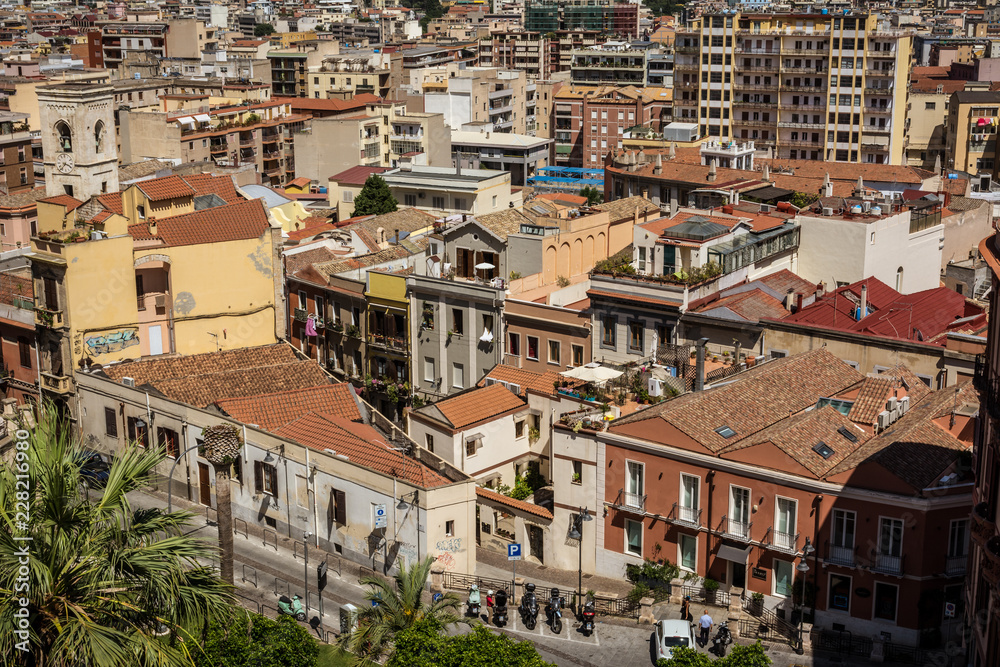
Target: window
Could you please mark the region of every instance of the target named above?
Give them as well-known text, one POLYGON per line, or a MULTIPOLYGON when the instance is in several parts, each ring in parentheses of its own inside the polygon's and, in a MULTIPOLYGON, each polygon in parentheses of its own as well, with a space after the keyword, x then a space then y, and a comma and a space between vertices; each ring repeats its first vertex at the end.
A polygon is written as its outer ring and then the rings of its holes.
POLYGON ((948 549, 948 558, 965 558, 968 553, 969 529, 969 519, 960 519, 952 521, 950 525, 948 549))
POLYGON ((746 488, 731 486, 729 515, 728 524, 728 530, 729 534, 744 538, 749 537, 750 491, 746 488))
POLYGON ((143 447, 148 447, 148 427, 144 419, 137 417, 128 417, 127 422, 127 432, 129 440, 143 447))
POLYGON ((436 363, 434 358, 430 357, 425 357, 424 362, 424 380, 428 382, 436 382, 436 363))
POLYGON ((258 494, 265 494, 277 498, 278 494, 278 483, 277 470, 276 466, 260 461, 255 461, 255 492, 258 494))
POLYGON ((527 358, 534 361, 538 361, 538 351, 539 341, 538 337, 532 336, 527 336, 527 358))
POLYGON ((629 322, 629 352, 635 352, 642 353, 643 349, 644 325, 640 322, 629 322))
POLYGON ((699 493, 700 477, 681 473, 679 512, 678 518, 682 521, 699 524, 699 515, 698 511, 699 503, 699 493))
POLYGON ((481 446, 481 438, 477 436, 467 439, 465 445, 466 456, 469 457, 475 456, 479 447, 481 446))
POLYGON ((332 502, 333 506, 333 519, 334 523, 340 526, 346 526, 346 492, 335 489, 331 489, 332 502))
POLYGON ((463 335, 464 331, 464 314, 462 310, 457 308, 452 308, 452 332, 456 335, 463 335))
POLYGON ((796 501, 788 498, 777 497, 775 507, 775 522, 774 543, 776 547, 787 549, 796 549, 796 513, 797 505, 796 501))
POLYGON ((554 364, 560 364, 560 342, 555 340, 548 340, 548 362, 554 364))
POLYGON ((716 433, 727 439, 732 437, 736 435, 736 432, 732 428, 727 425, 714 429, 716 433))
POLYGON ((638 270, 641 272, 645 272, 646 268, 646 247, 640 246, 638 249, 638 270))
POLYGON ((642 539, 643 523, 636 521, 625 519, 625 549, 626 553, 637 556, 642 556, 642 539))
POLYGON ((898 587, 894 585, 880 582, 875 582, 873 618, 895 622, 897 613, 898 591, 898 587))
POLYGON ((879 548, 879 554, 898 558, 901 554, 901 546, 903 531, 903 524, 902 520, 884 517, 880 519, 879 548))
POLYGON ((21 368, 32 369, 32 362, 31 345, 26 337, 18 337, 18 345, 21 368))
POLYGON ((698 561, 698 538, 693 535, 686 535, 683 533, 678 533, 677 538, 677 563, 682 569, 692 573, 696 570, 698 561))
POLYGON ((582 485, 582 462, 578 461, 572 461, 572 476, 571 481, 573 484, 582 485))
POLYGON ((454 524, 455 524, 454 520, 447 520, 445 524, 445 536, 450 537, 454 535, 454 524))
POLYGON ((903 287, 903 281, 904 271, 902 267, 898 267, 896 274, 896 280, 895 278, 896 288, 895 286, 896 291, 901 292, 903 287))
POLYGON ((525 420, 522 419, 515 422, 515 437, 520 438, 524 437, 525 433, 525 420))
POLYGON ((852 581, 851 577, 842 575, 831 574, 829 581, 829 592, 828 609, 849 612, 852 587, 852 581))
POLYGON ((177 459, 180 453, 179 448, 179 441, 177 432, 171 429, 157 427, 157 445, 164 449, 168 458, 177 459))
MULTIPOLYGON (((415 207, 417 204, 417 198, 416 194, 404 194, 404 205, 410 207, 415 207)), ((346 198, 344 202, 348 201, 346 198)), ((353 194, 352 199, 353 201, 353 194)))
POLYGON ((936 102, 925 102, 925 110, 935 110, 936 106, 936 102))
POLYGON ((454 208, 457 210, 463 210, 467 209, 466 200, 463 198, 455 198, 454 203, 454 208))
POLYGON ((117 416, 116 411, 112 408, 106 407, 104 408, 105 420, 105 428, 107 436, 117 438, 118 434, 117 416))
POLYGON ((453 363, 453 388, 464 388, 464 368, 463 364, 457 363, 453 363))
POLYGON ((520 334, 514 333, 509 333, 508 340, 508 355, 515 357, 520 357, 520 334))
POLYGON ((572 344, 572 366, 577 367, 584 365, 584 349, 582 345, 572 344))
POLYGON ((853 564, 853 558, 855 538, 855 527, 856 517, 855 512, 835 509, 833 512, 832 523, 830 560, 842 564, 853 564))
POLYGON ((626 506, 640 509, 644 509, 644 464, 633 461, 627 461, 626 466, 626 480, 625 497, 624 501, 626 506))
POLYGON ((794 569, 791 562, 775 559, 773 567, 773 579, 772 594, 776 596, 789 597, 792 595, 793 585, 793 575, 794 569))
POLYGON ((614 316, 609 315, 604 317, 603 320, 602 346, 615 347, 617 320, 614 316))
POLYGON ((307 294, 303 291, 298 291, 298 308, 302 310, 307 310, 307 294))
POLYGON ((137 213, 139 218, 141 219, 145 219, 146 215, 145 214, 145 209, 144 205, 138 205, 137 208, 137 213))
POLYGON ((497 207, 498 201, 498 196, 493 194, 492 199, 492 207, 495 209, 497 207))
POLYGON ((445 209, 445 201, 444 197, 440 196, 432 196, 432 204, 433 208, 438 209, 445 209))

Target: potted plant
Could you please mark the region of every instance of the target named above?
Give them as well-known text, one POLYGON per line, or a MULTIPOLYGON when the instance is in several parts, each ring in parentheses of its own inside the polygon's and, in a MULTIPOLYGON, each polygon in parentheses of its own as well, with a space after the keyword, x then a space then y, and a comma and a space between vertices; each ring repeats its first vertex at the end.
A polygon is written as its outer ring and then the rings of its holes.
POLYGON ((706 578, 703 585, 706 592, 706 602, 709 604, 715 604, 716 598, 716 594, 719 588, 719 583, 711 578, 706 578))
POLYGON ((572 483, 575 484, 581 484, 581 473, 573 473, 572 478, 572 483))
POLYGON ((749 608, 749 614, 756 616, 761 616, 763 609, 764 596, 763 593, 757 592, 752 593, 749 608))

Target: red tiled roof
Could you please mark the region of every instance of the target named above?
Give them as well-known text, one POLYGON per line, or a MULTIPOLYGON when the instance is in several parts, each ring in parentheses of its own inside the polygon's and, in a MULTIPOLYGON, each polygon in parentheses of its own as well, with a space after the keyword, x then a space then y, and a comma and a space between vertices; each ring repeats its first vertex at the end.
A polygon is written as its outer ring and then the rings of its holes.
POLYGON ((381 434, 370 426, 347 421, 337 416, 310 412, 276 430, 277 434, 319 451, 329 450, 355 463, 424 488, 429 488, 449 484, 448 480, 437 472, 393 449, 385 442, 381 434))
POLYGON ((352 422, 363 421, 353 385, 340 383, 238 398, 222 399, 214 403, 226 414, 244 423, 255 424, 264 430, 275 431, 308 412, 316 412, 338 416, 352 422))
POLYGON ((68 213, 78 208, 84 203, 66 194, 64 194, 37 200, 40 202, 49 203, 64 206, 68 213))
POLYGON ((98 202, 107 209, 119 215, 123 214, 122 193, 120 192, 101 194, 97 198, 98 202))
POLYGON ((380 97, 367 93, 357 95, 349 100, 300 98, 276 97, 272 101, 283 104, 290 104, 293 110, 342 111, 361 109, 371 103, 380 101, 380 97))
POLYGON ((188 196, 192 196, 197 192, 181 177, 174 175, 135 182, 135 186, 139 188, 148 199, 152 201, 157 201, 188 196))
POLYGON ((384 167, 357 165, 328 178, 328 181, 335 181, 341 184, 359 185, 363 185, 371 174, 381 174, 390 169, 388 167, 384 167))
POLYGON ((524 401, 502 385, 496 384, 487 387, 477 388, 437 402, 428 407, 430 411, 437 410, 450 424, 453 429, 460 430, 508 412, 526 407, 524 401))
MULTIPOLYGON (((522 388, 519 395, 526 396, 527 389, 550 396, 555 396, 554 382, 568 379, 553 371, 548 371, 541 373, 502 364, 498 364, 479 382, 479 386, 485 386, 487 378, 510 384, 515 384, 522 388)), ((569 379, 570 383, 575 385, 575 380, 569 379)))
POLYGON ((553 519, 552 513, 543 507, 530 503, 509 497, 487 488, 476 486, 476 492, 477 496, 485 500, 494 502, 516 510, 518 510, 547 519, 553 519))
POLYGON ((295 187, 308 187, 311 183, 311 179, 304 177, 298 177, 286 183, 286 188, 290 186, 295 187))
POLYGON ((711 314, 711 311, 722 308, 728 309, 748 322, 757 322, 762 318, 769 318, 780 319, 790 314, 781 301, 760 289, 755 289, 720 298, 695 312, 711 314))
POLYGON ((245 200, 240 203, 229 204, 162 219, 156 221, 157 235, 150 234, 148 224, 131 225, 127 230, 136 240, 160 240, 169 246, 179 246, 205 244, 259 238, 269 227, 267 215, 261 200, 245 200))
POLYGON ((848 416, 852 421, 869 426, 875 424, 878 414, 884 410, 887 399, 893 383, 893 377, 865 377, 848 416))
POLYGON ((770 288, 779 295, 784 296, 791 290, 795 293, 807 295, 812 294, 816 291, 817 285, 804 279, 787 269, 783 269, 774 273, 759 278, 754 282, 759 282, 770 288))
POLYGON ((235 203, 247 200, 239 194, 233 181, 230 176, 217 176, 210 174, 197 174, 182 177, 185 182, 194 189, 196 195, 215 194, 221 198, 227 203, 235 203))
POLYGON ((291 253, 285 255, 285 263, 286 275, 290 275, 315 264, 328 262, 338 257, 328 247, 322 246, 314 249, 291 253))

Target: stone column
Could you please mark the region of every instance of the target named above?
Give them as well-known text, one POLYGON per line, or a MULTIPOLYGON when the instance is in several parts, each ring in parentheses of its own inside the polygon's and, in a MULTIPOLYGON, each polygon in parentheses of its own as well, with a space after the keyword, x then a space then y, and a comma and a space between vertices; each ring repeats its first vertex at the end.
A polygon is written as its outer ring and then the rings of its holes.
POLYGON ((430 591, 433 593, 443 593, 444 591, 443 576, 445 569, 443 565, 435 563, 430 569, 431 578, 430 591))
POLYGON ((653 614, 652 607, 655 602, 655 599, 650 597, 645 597, 640 600, 640 614, 638 620, 639 624, 655 624, 656 620, 653 614))
POLYGON ((681 605, 683 602, 684 593, 683 592, 684 580, 680 578, 675 578, 670 581, 671 589, 671 594, 669 600, 671 604, 681 605))

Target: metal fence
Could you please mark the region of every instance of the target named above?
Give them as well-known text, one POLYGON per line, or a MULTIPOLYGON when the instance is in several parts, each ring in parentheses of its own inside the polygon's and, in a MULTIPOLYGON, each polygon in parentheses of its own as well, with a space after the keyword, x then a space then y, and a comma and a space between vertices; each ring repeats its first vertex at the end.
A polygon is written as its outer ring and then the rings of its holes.
POLYGON ((748 617, 740 619, 739 624, 740 636, 752 639, 759 639, 766 641, 786 643, 794 647, 799 644, 799 629, 791 623, 777 616, 772 610, 745 604, 744 609, 749 613, 748 617))
POLYGON ((478 585, 480 590, 484 595, 487 590, 498 590, 502 589, 506 591, 509 597, 513 597, 514 588, 512 580, 505 580, 445 571, 443 578, 443 585, 446 589, 467 591, 474 584, 478 585))
POLYGON ((884 654, 886 662, 896 662, 910 664, 919 664, 921 665, 929 663, 929 657, 925 651, 916 647, 884 642, 884 654))
POLYGON ((606 615, 637 619, 640 614, 640 603, 632 601, 626 598, 610 598, 595 595, 593 597, 595 604, 595 613, 601 615, 606 615))
POLYGON ((812 649, 831 652, 846 656, 852 656, 868 658, 871 654, 873 649, 873 640, 869 637, 860 636, 856 637, 849 631, 834 631, 824 630, 813 633, 812 642, 812 649))
POLYGON ((686 585, 681 586, 681 597, 690 596, 692 602, 707 604, 716 606, 729 607, 731 600, 731 592, 720 589, 713 592, 708 592, 703 586, 686 585))

